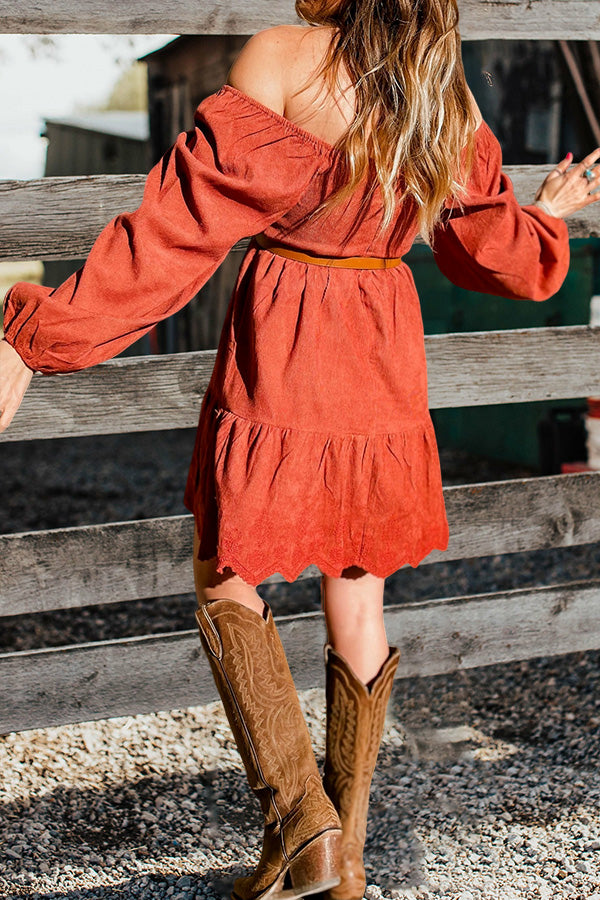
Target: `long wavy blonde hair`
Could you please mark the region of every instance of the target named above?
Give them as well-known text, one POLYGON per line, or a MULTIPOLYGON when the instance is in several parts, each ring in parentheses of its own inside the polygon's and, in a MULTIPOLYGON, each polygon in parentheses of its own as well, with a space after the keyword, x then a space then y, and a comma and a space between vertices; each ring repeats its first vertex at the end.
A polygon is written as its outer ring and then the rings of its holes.
POLYGON ((457 0, 295 0, 296 14, 311 26, 332 26, 332 37, 322 64, 312 78, 322 77, 333 96, 336 92, 340 67, 343 61, 355 88, 355 118, 335 144, 344 161, 346 181, 315 210, 317 216, 348 197, 368 173, 372 157, 377 172, 369 193, 380 183, 384 209, 377 235, 387 230, 394 217, 397 202, 408 195, 417 205, 419 231, 428 244, 447 198, 462 200, 472 163, 477 121, 466 82, 461 56, 457 0), (368 135, 364 127, 370 122, 372 131, 368 135))

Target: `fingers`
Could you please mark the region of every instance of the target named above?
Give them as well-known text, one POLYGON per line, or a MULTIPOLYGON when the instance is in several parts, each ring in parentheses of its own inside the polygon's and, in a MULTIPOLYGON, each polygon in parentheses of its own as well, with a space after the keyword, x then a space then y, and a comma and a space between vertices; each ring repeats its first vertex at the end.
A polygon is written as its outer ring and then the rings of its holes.
POLYGON ((12 392, 8 392, 2 391, 2 396, 0 396, 0 432, 4 432, 13 419, 19 405, 19 401, 12 392))
POLYGON ((0 341, 0 371, 2 375, 0 382, 0 432, 5 431, 12 421, 20 405, 34 373, 23 361, 14 348, 3 337, 0 341))
POLYGON ((564 174, 568 169, 571 164, 574 155, 570 152, 555 166, 551 175, 555 172, 559 174, 564 174))
POLYGON ((570 154, 560 161, 555 168, 547 177, 536 195, 536 200, 541 200, 550 205, 557 215, 563 218, 593 203, 597 202, 600 198, 600 163, 595 163, 600 157, 600 147, 597 147, 579 162, 571 167, 569 162, 570 154))
POLYGON ((592 166, 600 156, 600 146, 582 159, 582 161, 574 166, 570 173, 579 176, 583 175, 584 171, 592 166))
POLYGON ((585 187, 585 194, 581 207, 589 205, 600 200, 600 173, 600 167, 593 167, 592 165, 591 169, 594 173, 594 179, 589 179, 584 175, 583 177, 586 182, 585 187))
POLYGON ((14 418, 21 403, 26 387, 22 387, 18 392, 12 391, 7 396, 0 398, 0 433, 6 430, 14 418))

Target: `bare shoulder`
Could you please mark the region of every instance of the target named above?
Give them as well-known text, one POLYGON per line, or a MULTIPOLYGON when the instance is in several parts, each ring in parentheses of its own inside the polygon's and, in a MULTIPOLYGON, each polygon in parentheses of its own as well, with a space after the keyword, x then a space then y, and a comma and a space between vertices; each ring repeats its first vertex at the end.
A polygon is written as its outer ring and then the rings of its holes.
POLYGON ((288 25, 279 25, 261 30, 252 35, 243 46, 227 76, 226 82, 279 113, 283 114, 285 103, 285 94, 284 77, 286 62, 300 39, 299 30, 302 26, 288 25))

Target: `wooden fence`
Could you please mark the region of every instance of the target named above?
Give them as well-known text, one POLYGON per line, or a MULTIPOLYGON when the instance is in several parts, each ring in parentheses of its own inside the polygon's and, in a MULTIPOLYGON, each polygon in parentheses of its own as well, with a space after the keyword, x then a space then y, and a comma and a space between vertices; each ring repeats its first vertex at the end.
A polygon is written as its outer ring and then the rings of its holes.
MULTIPOLYGON (((0 654, 0 732, 194 705, 218 698, 195 628, 187 631, 33 651, 0 654)), ((0 536, 0 616, 28 614, 193 591, 192 550, 193 518, 185 515, 0 536)), ((416 602, 386 608, 387 635, 403 651, 397 677, 437 674, 474 666, 600 648, 600 580, 416 602)), ((165 356, 115 359, 84 371, 51 378, 36 374, 20 409, 0 442, 196 426, 201 400, 214 365, 214 350, 165 356)), ((430 408, 519 402, 600 395, 600 328, 574 326, 427 336, 430 408)), ((447 552, 435 551, 422 563, 590 543, 600 541, 600 471, 450 487, 444 490, 451 535, 447 552)), ((85 256, 100 229, 118 212, 138 206, 145 175, 46 179, 0 183, 0 259, 59 259, 85 256)), ((293 18, 293 0, 266 0, 200 3, 183 0, 168 5, 129 0, 128 4, 40 0, 36 5, 0 3, 3 32, 249 33, 293 18)), ((464 38, 600 39, 599 4, 590 0, 509 0, 491 5, 483 0, 461 0, 461 33, 464 38)), ((277 619, 298 689, 322 685, 323 615, 310 613, 277 619)), ((548 167, 507 167, 521 204, 529 202, 548 167)), ((572 238, 600 234, 600 205, 567 219, 572 238)), ((300 578, 319 575, 312 566, 300 578)))

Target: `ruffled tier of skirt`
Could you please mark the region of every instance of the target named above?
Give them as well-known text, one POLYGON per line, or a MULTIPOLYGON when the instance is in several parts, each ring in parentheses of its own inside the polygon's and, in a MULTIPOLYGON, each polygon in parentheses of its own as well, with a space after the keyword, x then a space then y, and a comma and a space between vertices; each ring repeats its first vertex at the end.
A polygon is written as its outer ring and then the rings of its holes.
POLYGON ((276 571, 291 583, 311 563, 330 576, 339 577, 344 568, 356 565, 377 576, 385 578, 407 563, 415 568, 432 549, 447 549, 448 532, 437 447, 431 418, 400 432, 360 434, 332 434, 252 421, 212 402, 209 390, 204 398, 183 503, 194 515, 199 537, 198 560, 217 558, 217 572, 230 568, 254 587, 276 571))

